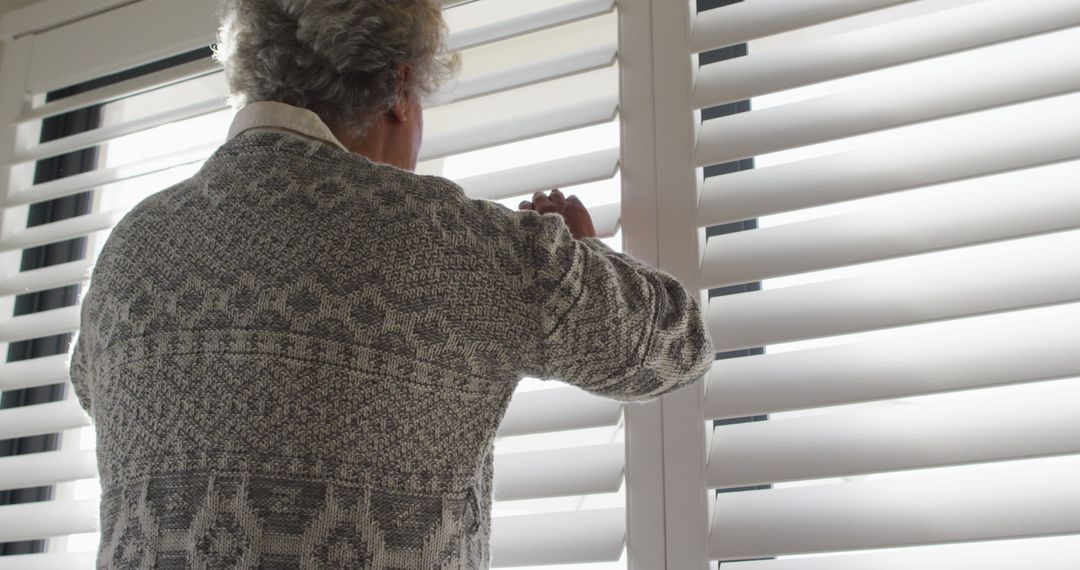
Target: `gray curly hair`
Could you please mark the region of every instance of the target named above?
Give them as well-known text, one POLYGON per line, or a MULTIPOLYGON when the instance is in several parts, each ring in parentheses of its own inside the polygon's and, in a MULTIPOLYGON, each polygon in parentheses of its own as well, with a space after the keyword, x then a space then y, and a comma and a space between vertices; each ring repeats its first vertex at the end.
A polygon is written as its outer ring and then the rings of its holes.
POLYGON ((276 101, 308 109, 319 115, 335 132, 361 137, 376 118, 396 103, 399 89, 398 65, 407 65, 412 69, 405 89, 426 100, 436 93, 441 84, 454 76, 459 67, 458 55, 445 50, 447 30, 442 17, 440 0, 220 0, 218 43, 214 49, 216 60, 224 66, 234 108, 251 102, 276 101))

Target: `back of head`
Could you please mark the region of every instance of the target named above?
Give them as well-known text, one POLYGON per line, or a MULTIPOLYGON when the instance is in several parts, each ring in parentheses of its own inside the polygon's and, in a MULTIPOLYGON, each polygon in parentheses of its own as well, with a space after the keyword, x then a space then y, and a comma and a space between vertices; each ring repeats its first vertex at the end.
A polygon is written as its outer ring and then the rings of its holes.
POLYGON ((423 97, 431 96, 458 69, 458 57, 445 49, 446 29, 439 0, 220 0, 221 25, 215 57, 224 65, 234 107, 260 101, 276 101, 312 110, 339 135, 359 138, 379 115, 394 105, 400 89, 398 71, 402 65, 411 69, 404 88, 423 97))

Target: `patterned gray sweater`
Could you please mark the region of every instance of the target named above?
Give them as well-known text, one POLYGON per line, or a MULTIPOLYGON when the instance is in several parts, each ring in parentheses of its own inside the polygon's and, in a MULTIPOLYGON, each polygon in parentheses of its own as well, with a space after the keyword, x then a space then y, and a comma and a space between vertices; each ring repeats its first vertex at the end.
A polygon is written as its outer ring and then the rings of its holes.
POLYGON ((488 568, 493 438, 517 383, 523 376, 562 380, 595 394, 625 401, 647 400, 695 381, 715 358, 696 298, 671 276, 592 239, 573 240, 561 215, 512 210, 490 201, 470 199, 451 181, 389 167, 300 136, 251 131, 226 142, 194 176, 143 201, 113 230, 96 264, 82 308, 82 326, 72 354, 71 373, 77 396, 96 424, 102 493, 99 568, 290 568, 469 569, 488 568))

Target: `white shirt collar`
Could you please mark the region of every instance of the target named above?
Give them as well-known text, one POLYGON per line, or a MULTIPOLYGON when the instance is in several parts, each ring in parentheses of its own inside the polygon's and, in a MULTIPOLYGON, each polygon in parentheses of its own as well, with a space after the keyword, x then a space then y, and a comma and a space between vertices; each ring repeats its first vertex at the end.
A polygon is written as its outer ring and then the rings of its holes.
POLYGON ((278 102, 263 101, 246 104, 235 116, 228 132, 227 141, 244 132, 253 129, 265 130, 287 131, 325 142, 346 151, 346 149, 317 114, 309 110, 278 102))

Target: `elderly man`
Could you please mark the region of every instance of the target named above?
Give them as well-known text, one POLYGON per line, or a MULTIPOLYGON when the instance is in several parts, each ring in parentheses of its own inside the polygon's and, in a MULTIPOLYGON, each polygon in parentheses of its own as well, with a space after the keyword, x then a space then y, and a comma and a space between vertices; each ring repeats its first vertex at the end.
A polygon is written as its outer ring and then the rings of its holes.
POLYGON ((455 57, 443 51, 444 29, 438 0, 226 0, 219 52, 239 111, 226 141, 194 176, 143 201, 114 229, 98 260, 82 308, 82 326, 72 355, 71 377, 81 403, 96 421, 102 490, 99 568, 487 568, 494 434, 521 377, 560 379, 597 395, 629 402, 653 398, 699 379, 715 357, 696 300, 673 276, 610 249, 595 237, 588 212, 574 196, 539 193, 516 210, 468 197, 449 179, 413 174, 422 132, 422 99, 455 70, 455 57))

